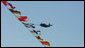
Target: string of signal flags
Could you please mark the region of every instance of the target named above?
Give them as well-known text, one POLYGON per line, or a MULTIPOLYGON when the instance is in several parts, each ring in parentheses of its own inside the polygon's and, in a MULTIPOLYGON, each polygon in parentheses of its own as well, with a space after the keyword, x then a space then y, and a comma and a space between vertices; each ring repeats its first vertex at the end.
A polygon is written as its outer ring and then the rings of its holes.
MULTIPOLYGON (((20 11, 14 9, 17 8, 10 3, 6 1, 1 1, 9 11, 13 14, 14 14, 15 17, 27 28, 29 28, 29 31, 33 34, 35 38, 39 40, 39 41, 44 47, 47 46, 49 47, 50 46, 50 42, 47 41, 41 38, 41 31, 39 30, 35 30, 36 26, 35 28, 35 24, 27 22, 29 21, 29 20, 27 16, 22 16, 20 11), (9 6, 9 7, 8 8, 8 6, 9 6)), ((39 26, 46 28, 47 28, 51 26, 53 26, 49 23, 48 25, 44 23, 41 23, 39 26)))

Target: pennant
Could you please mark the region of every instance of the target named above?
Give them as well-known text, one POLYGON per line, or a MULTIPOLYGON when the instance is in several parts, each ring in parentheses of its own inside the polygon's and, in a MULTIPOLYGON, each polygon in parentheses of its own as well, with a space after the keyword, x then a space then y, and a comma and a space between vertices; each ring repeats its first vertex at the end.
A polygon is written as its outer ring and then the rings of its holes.
POLYGON ((15 7, 12 7, 14 6, 10 3, 7 4, 13 9, 15 9, 15 7))
POLYGON ((50 46, 50 43, 46 41, 39 41, 44 45, 50 46))
POLYGON ((12 4, 7 2, 8 1, 2 1, 2 2, 5 6, 9 5, 13 10, 15 7, 14 8, 12 4))
POLYGON ((8 2, 6 1, 1 1, 6 7, 7 5, 8 2))
POLYGON ((27 22, 28 20, 27 16, 17 16, 16 14, 16 17, 20 20, 18 21, 23 21, 27 22))
POLYGON ((14 14, 20 14, 21 16, 21 12, 16 10, 10 9, 9 10, 14 14))
POLYGON ((38 36, 34 36, 38 39, 40 40, 44 40, 40 38, 42 37, 38 36))

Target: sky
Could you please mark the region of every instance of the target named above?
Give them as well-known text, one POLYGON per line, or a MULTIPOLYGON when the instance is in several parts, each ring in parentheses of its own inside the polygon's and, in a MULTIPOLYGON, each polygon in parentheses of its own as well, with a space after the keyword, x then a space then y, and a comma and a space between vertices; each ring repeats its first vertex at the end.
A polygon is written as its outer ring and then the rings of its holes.
MULTIPOLYGON (((14 8, 19 11, 20 11, 22 16, 27 16, 29 19, 28 23, 32 23, 36 24, 36 28, 34 29, 42 31, 41 32, 41 37, 45 40, 49 42, 50 42, 50 47, 84 47, 84 1, 7 1, 10 3, 17 8, 14 8), (54 26, 48 27, 50 28, 45 28, 38 26, 40 23, 44 23, 49 24, 49 23, 53 25, 54 26)), ((4 5, 5 4, 1 3, 1 47, 44 47, 30 32, 28 29, 29 28, 27 28, 19 21, 18 20, 4 5)))

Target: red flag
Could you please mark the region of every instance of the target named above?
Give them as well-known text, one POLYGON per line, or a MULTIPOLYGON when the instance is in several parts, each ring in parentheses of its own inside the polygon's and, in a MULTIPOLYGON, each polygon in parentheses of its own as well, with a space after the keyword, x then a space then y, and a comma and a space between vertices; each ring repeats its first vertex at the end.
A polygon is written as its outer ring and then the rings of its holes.
POLYGON ((2 2, 6 7, 8 2, 7 1, 2 1, 2 2))
POLYGON ((13 7, 11 3, 8 3, 8 5, 13 9, 16 7, 13 7))
POLYGON ((21 18, 17 18, 21 21, 25 21, 25 20, 21 18))
POLYGON ((27 19, 27 16, 21 16, 21 18, 26 19, 27 19))
POLYGON ((20 18, 17 18, 21 21, 27 21, 24 19, 28 19, 27 16, 20 16, 20 18))
POLYGON ((15 7, 13 7, 11 3, 9 3, 6 1, 2 1, 2 2, 5 6, 9 5, 13 10, 15 7))

